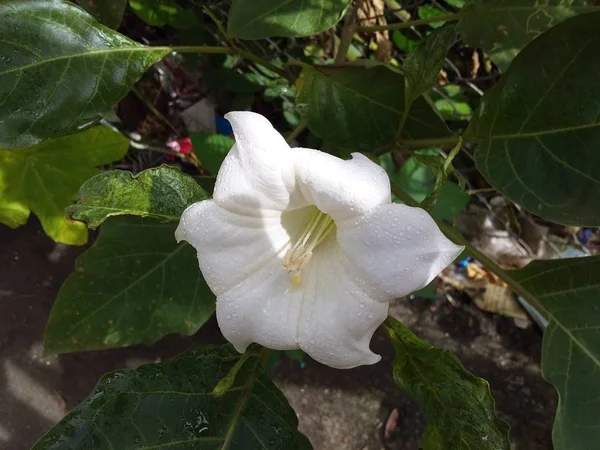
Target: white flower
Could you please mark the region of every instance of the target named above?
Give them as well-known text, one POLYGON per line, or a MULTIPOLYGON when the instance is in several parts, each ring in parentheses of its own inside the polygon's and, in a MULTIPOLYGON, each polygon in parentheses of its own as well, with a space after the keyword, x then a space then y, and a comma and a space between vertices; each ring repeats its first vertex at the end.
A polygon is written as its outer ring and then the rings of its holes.
POLYGON ((387 318, 389 301, 424 287, 461 252, 462 248, 455 245, 442 234, 433 220, 424 210, 391 203, 389 179, 383 169, 358 152, 348 162, 317 150, 289 147, 283 138, 263 116, 249 112, 231 112, 226 117, 232 124, 236 141, 218 173, 213 199, 193 204, 184 211, 176 235, 177 241, 186 240, 197 249, 200 268, 208 284, 217 297, 217 319, 223 335, 242 353, 252 341, 276 350, 301 349, 318 361, 335 368, 348 368, 377 362, 381 359, 368 348, 373 332, 387 318))

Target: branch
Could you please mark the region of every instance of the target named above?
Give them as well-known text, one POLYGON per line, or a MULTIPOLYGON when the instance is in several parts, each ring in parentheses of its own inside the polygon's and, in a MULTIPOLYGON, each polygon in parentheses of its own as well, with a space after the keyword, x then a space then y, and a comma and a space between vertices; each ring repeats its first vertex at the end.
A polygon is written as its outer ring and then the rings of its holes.
POLYGON ((345 22, 341 32, 340 42, 334 59, 334 64, 339 64, 345 61, 353 36, 357 28, 356 23, 357 15, 361 0, 357 0, 356 4, 352 6, 346 15, 345 22))
POLYGON ((446 15, 442 15, 411 21, 384 25, 370 26, 358 26, 355 31, 366 33, 390 30, 398 30, 431 23, 440 22, 447 22, 459 20, 461 14, 448 14, 446 15))

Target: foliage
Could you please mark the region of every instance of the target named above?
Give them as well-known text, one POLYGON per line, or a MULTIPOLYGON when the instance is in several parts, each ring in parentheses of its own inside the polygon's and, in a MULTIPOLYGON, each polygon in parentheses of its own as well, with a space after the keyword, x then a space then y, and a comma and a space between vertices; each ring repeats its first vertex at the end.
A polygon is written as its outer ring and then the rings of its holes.
POLYGON ((483 450, 509 449, 508 425, 495 417, 494 404, 486 381, 473 375, 466 371, 456 356, 450 352, 438 349, 420 340, 401 323, 391 317, 386 320, 385 326, 396 352, 396 356, 393 368, 394 380, 399 387, 417 399, 422 406, 428 425, 421 444, 424 450, 447 449, 463 450, 477 448, 483 450))
POLYGON ((82 133, 51 140, 23 149, 0 149, 0 205, 6 205, 10 208, 18 208, 19 214, 5 214, 0 211, 0 221, 11 226, 19 226, 26 222, 30 209, 38 216, 46 233, 57 242, 79 245, 85 244, 87 240, 87 230, 85 226, 66 217, 64 210, 75 199, 79 186, 86 180, 99 172, 98 166, 123 158, 128 148, 128 141, 119 134, 102 127, 97 127, 82 133))
POLYGON ((103 377, 90 397, 74 410, 57 426, 34 446, 33 450, 83 447, 102 449, 123 448, 170 448, 174 447, 241 450, 250 448, 303 450, 311 447, 308 441, 297 429, 297 418, 286 399, 269 378, 262 367, 260 353, 248 353, 231 386, 220 396, 213 395, 213 389, 241 359, 239 354, 229 347, 198 347, 164 363, 144 365, 135 370, 114 372, 103 377))
POLYGON ((16 2, 8 0, 1 0, 0 5, 0 53, 2 57, 0 68, 0 83, 3 87, 0 93, 0 146, 10 148, 30 146, 47 139, 75 133, 96 123, 109 111, 113 104, 125 96, 133 84, 151 64, 160 60, 169 50, 164 48, 149 48, 136 43, 117 33, 106 29, 72 3, 60 0, 27 0, 16 2))
MULTIPOLYGON (((234 142, 224 121, 188 132, 193 148, 163 146, 155 141, 183 142, 184 124, 173 110, 197 100, 206 89, 224 112, 242 104, 271 115, 278 129, 289 132, 289 140, 343 157, 358 150, 380 163, 390 176, 394 200, 428 208, 443 232, 509 285, 513 292, 550 320, 544 335, 543 373, 561 395, 553 436, 556 450, 586 450, 595 446, 599 437, 600 359, 599 256, 534 262, 519 270, 505 270, 472 245, 451 224, 473 197, 464 191, 465 179, 454 167, 473 157, 485 191, 489 185, 513 205, 547 223, 574 226, 600 226, 599 100, 600 13, 596 2, 581 0, 447 0, 443 2, 389 2, 379 23, 365 26, 354 1, 344 0, 233 0, 227 9, 220 2, 109 0, 29 0, 0 0, 0 222, 13 228, 23 225, 33 211, 53 241, 81 245, 87 243, 87 229, 102 226, 97 240, 79 259, 56 299, 45 335, 46 352, 67 352, 152 343, 169 333, 193 334, 211 317, 216 301, 201 275, 191 246, 175 243, 174 230, 183 211, 191 204, 208 198, 224 158, 234 142), (125 106, 141 98, 161 132, 146 132, 151 120, 144 116, 131 127, 114 119, 113 107, 123 122, 132 114, 125 106), (142 172, 131 160, 155 150, 178 162, 182 170, 153 162, 142 172), (127 17, 161 35, 145 45, 127 37, 127 17), (473 68, 456 67, 456 55, 472 54, 473 68), (155 82, 155 89, 146 98, 140 91, 155 82), (168 55, 158 71, 147 70, 168 55), (132 171, 110 170, 116 162, 132 171), (142 134, 129 151, 130 137, 142 134), (486 81, 476 79, 486 69, 486 81)), ((35 445, 35 449, 90 448, 268 448, 311 448, 306 438, 298 432, 296 415, 261 367, 270 355, 253 348, 242 357, 228 347, 200 347, 167 362, 106 375, 89 398, 35 445)), ((393 369, 396 384, 419 402, 429 425, 422 440, 423 449, 509 449, 507 427, 495 414, 487 383, 466 371, 456 357, 421 341, 391 317, 385 326, 397 354, 393 369)))

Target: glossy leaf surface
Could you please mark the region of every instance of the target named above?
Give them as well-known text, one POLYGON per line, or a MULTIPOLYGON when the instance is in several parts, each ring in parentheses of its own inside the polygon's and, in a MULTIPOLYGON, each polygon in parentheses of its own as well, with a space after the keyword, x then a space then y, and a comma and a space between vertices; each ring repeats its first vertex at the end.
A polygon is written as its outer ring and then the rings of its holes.
POLYGON ((23 149, 0 149, 0 221, 11 226, 21 225, 26 221, 30 211, 37 215, 46 233, 57 242, 75 245, 81 245, 87 243, 87 230, 84 224, 70 219, 65 215, 65 208, 72 204, 82 183, 100 172, 99 166, 121 159, 126 153, 130 142, 121 135, 105 127, 96 127, 81 133, 51 140, 23 149))
MULTIPOLYGON (((393 144, 398 126, 405 109, 404 77, 400 74, 379 65, 372 68, 315 69, 305 68, 298 83, 299 88, 297 104, 312 131, 321 138, 340 146, 356 150, 374 150, 393 144)), ((402 137, 406 139, 445 137, 452 134, 424 98, 420 97, 411 106, 403 130, 402 137)))
POLYGON ((479 143, 476 153, 476 165, 489 183, 509 198, 533 213, 556 223, 579 225, 600 225, 600 209, 597 202, 600 197, 600 87, 596 75, 600 70, 600 59, 596 57, 600 52, 600 12, 580 15, 563 22, 535 40, 517 56, 499 84, 486 94, 466 133, 468 138, 476 138, 479 143))
POLYGON ((0 147, 9 148, 31 146, 43 140, 75 133, 97 122, 118 101, 124 97, 134 83, 152 63, 159 61, 169 50, 165 48, 154 48, 145 47, 101 25, 81 9, 69 1, 55 0, 0 0, 0 119, 0 147))
POLYGON ((170 449, 209 450, 249 450, 254 449, 277 450, 307 450, 311 448, 310 443, 297 429, 298 422, 296 415, 284 396, 272 382, 262 367, 259 354, 251 354, 240 369, 233 384, 223 395, 216 397, 211 393, 219 381, 224 378, 240 359, 240 355, 229 347, 214 347, 204 346, 162 363, 144 365, 134 370, 120 370, 104 376, 89 397, 69 414, 34 446, 32 450, 50 450, 72 448, 82 448, 99 450, 170 449))
POLYGON ((550 324, 544 333, 542 367, 544 377, 557 388, 560 398, 553 433, 554 449, 559 450, 587 450, 595 447, 600 438, 598 423, 600 410, 600 256, 557 260, 535 261, 524 268, 510 273, 523 287, 535 295, 549 313, 550 324))
POLYGON ((215 298, 206 284, 198 267, 195 250, 186 243, 176 244, 174 233, 177 223, 162 223, 149 219, 129 217, 125 218, 114 218, 105 223, 95 244, 77 259, 75 271, 64 283, 54 304, 46 330, 44 343, 47 353, 58 353, 126 346, 142 343, 151 344, 169 333, 194 334, 214 312, 215 298))
POLYGON ((496 417, 493 400, 487 381, 476 377, 465 369, 457 357, 449 351, 436 348, 418 338, 406 327, 398 321, 390 317, 384 324, 396 352, 393 370, 395 383, 420 403, 428 426, 421 442, 422 450, 509 450, 508 425, 496 417))
POLYGON ((131 215, 154 218, 163 221, 178 221, 184 209, 192 203, 203 200, 210 196, 196 183, 192 177, 183 173, 178 169, 167 166, 146 170, 136 175, 120 170, 107 171, 92 178, 82 185, 79 191, 79 198, 77 204, 67 208, 66 212, 73 218, 84 222, 92 229, 97 227, 109 217, 119 215, 131 215))
POLYGON ((232 37, 243 39, 261 39, 276 36, 294 37, 299 36, 306 36, 322 32, 330 28, 340 20, 350 1, 346 0, 256 0, 233 0, 228 19, 227 32, 232 37))

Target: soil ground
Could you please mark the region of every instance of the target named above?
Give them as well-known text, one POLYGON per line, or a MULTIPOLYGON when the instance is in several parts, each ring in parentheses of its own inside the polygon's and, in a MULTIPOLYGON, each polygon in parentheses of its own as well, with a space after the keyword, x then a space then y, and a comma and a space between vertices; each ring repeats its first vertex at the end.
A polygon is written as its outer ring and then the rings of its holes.
MULTIPOLYGON (((33 218, 26 226, 16 230, 0 227, 0 450, 28 450, 34 442, 66 413, 86 397, 103 374, 116 369, 166 359, 198 343, 217 343, 223 341, 213 319, 194 337, 169 336, 151 347, 144 346, 43 358, 41 351, 44 326, 60 285, 72 270, 74 259, 84 249, 73 247, 58 247, 45 236, 33 218)), ((469 370, 490 382, 499 415, 511 425, 511 435, 515 449, 532 450, 551 449, 551 429, 556 403, 555 390, 541 378, 540 368, 541 334, 533 328, 523 330, 516 327, 511 320, 481 312, 467 300, 456 305, 444 302, 433 308, 424 299, 401 299, 391 307, 391 314, 409 326, 417 335, 435 345, 455 352, 469 370)), ((298 413, 301 430, 308 435, 316 450, 334 449, 361 450, 395 449, 416 450, 425 424, 416 404, 395 388, 391 377, 390 362, 394 353, 385 338, 378 333, 371 346, 385 358, 377 365, 344 371, 330 369, 311 360, 302 369, 296 361, 284 359, 273 370, 274 378, 298 413), (396 430, 383 440, 383 427, 394 408, 398 411, 396 430)))

